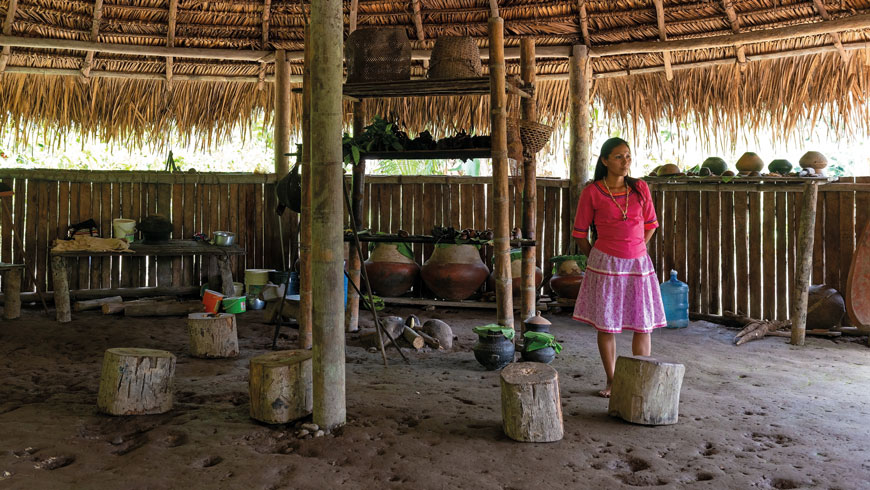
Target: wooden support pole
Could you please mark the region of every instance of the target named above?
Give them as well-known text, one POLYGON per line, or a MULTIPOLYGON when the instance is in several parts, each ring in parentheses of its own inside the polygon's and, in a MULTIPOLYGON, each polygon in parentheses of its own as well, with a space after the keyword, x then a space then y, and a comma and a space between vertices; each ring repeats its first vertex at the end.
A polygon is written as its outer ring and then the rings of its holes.
MULTIPOLYGON (((523 202, 522 231, 524 239, 535 240, 537 235, 536 224, 537 196, 536 173, 536 156, 523 150, 523 202)), ((535 40, 531 38, 523 38, 520 45, 521 53, 521 76, 523 83, 523 90, 530 94, 529 98, 521 99, 522 119, 537 122, 537 111, 535 93, 535 40)), ((535 315, 536 291, 535 271, 536 265, 536 246, 522 248, 521 279, 521 294, 520 317, 523 321, 535 315)))
POLYGON ((804 188, 798 233, 796 274, 794 284, 794 302, 791 313, 792 326, 791 331, 791 345, 804 345, 805 338, 808 296, 812 266, 814 238, 815 233, 816 210, 818 191, 818 185, 811 183, 806 183, 804 188))
POLYGON ((324 428, 331 429, 346 423, 345 374, 345 355, 343 277, 343 200, 342 133, 343 17, 341 0, 322 0, 312 5, 310 30, 311 112, 311 146, 311 188, 318 191, 311 193, 311 239, 318 247, 311 247, 313 311, 313 422, 324 428))
MULTIPOLYGON (((348 270, 349 280, 356 288, 349 285, 348 292, 345 322, 347 332, 353 332, 359 330, 359 308, 360 298, 357 292, 361 283, 361 269, 362 265, 355 241, 350 241, 349 245, 348 260, 348 270)), ((356 225, 360 226, 363 217, 362 204, 364 190, 365 168, 365 159, 361 159, 359 163, 354 165, 352 171, 351 208, 356 225)), ((362 102, 353 102, 353 136, 360 135, 364 130, 365 123, 362 102)))
MULTIPOLYGON (((93 16, 92 27, 90 35, 90 42, 98 42, 99 29, 101 21, 103 0, 95 0, 93 11, 93 16)), ((95 51, 88 51, 82 66, 81 73, 84 78, 88 80, 92 64, 95 51)), ((8 34, 5 31, 4 34, 8 34)))
POLYGON ((514 328, 512 288, 510 265, 510 239, 508 182, 509 178, 507 147, 506 111, 504 44, 504 20, 497 16, 498 9, 496 0, 489 0, 494 15, 489 18, 488 26, 489 30, 490 103, 493 180, 494 255, 495 261, 494 270, 497 310, 497 323, 506 327, 514 328))
MULTIPOLYGON (((12 30, 12 25, 17 9, 18 0, 9 0, 5 18, 2 27, 2 33, 4 37, 10 35, 12 30)), ((2 53, 0 53, 0 74, 5 71, 11 52, 11 46, 3 43, 2 53)))
POLYGON ((289 171, 289 158, 284 154, 289 153, 290 103, 290 66, 286 59, 286 51, 278 50, 276 56, 275 70, 276 74, 276 80, 274 88, 275 105, 274 114, 274 139, 275 171, 277 180, 283 178, 289 171))
MULTIPOLYGON (((169 11, 167 37, 167 48, 174 48, 175 38, 178 4, 178 0, 169 0, 169 11)), ((166 91, 172 91, 173 75, 173 57, 169 55, 166 59, 166 91)), ((92 39, 92 41, 96 41, 96 39, 92 39)))
MULTIPOLYGON (((730 25, 733 32, 736 34, 740 32, 740 26, 739 19, 733 5, 733 0, 722 0, 723 6, 730 25)), ((744 46, 740 44, 735 45, 737 59, 742 68, 747 61, 746 59, 744 46)))
POLYGON ((591 41, 588 28, 588 17, 586 7, 586 0, 578 0, 578 7, 580 24, 581 28, 581 32, 583 39, 584 44, 587 48, 591 48, 591 41))
POLYGON ((582 188, 589 179, 589 168, 591 135, 590 134, 590 104, 591 66, 587 47, 575 44, 569 64, 570 70, 569 88, 570 100, 569 143, 570 147, 569 156, 570 202, 569 208, 571 212, 563 218, 563 224, 569 231, 573 226, 573 220, 582 188))
POLYGON ((306 25, 304 38, 305 42, 305 54, 303 64, 303 85, 301 119, 302 143, 301 185, 302 189, 300 221, 300 308, 298 320, 299 324, 299 334, 298 343, 300 349, 312 349, 312 325, 311 252, 311 135, 310 127, 311 103, 311 71, 310 26, 306 25))
MULTIPOLYGON (((664 15, 663 0, 654 0, 656 10, 657 24, 659 31, 659 39, 666 42, 667 38, 664 15)), ((666 78, 670 82, 673 78, 673 72, 671 66, 671 57, 669 51, 663 51, 663 63, 665 68, 666 78)))

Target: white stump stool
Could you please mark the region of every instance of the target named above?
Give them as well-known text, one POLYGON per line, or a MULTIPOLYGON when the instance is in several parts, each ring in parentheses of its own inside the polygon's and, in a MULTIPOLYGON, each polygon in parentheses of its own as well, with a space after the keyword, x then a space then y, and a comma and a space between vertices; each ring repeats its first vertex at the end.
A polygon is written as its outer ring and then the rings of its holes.
POLYGON ((510 364, 501 371, 501 401, 504 431, 509 438, 522 442, 553 442, 563 439, 563 422, 557 372, 554 368, 542 363, 527 362, 510 364))
POLYGON ((273 424, 283 424, 311 414, 313 407, 312 361, 312 352, 308 350, 287 350, 273 352, 252 358, 250 362, 250 371, 249 388, 251 417, 260 421, 273 424))
POLYGON ((191 356, 205 358, 228 358, 237 357, 239 353, 236 319, 235 315, 227 313, 190 313, 188 317, 189 348, 191 356))
POLYGON ((682 364, 661 361, 650 357, 622 357, 617 358, 609 405, 609 414, 633 423, 648 425, 665 425, 677 423, 680 391, 685 368, 682 364))
POLYGON ((169 352, 161 350, 136 348, 113 348, 106 351, 103 362, 97 404, 100 412, 115 415, 135 415, 164 413, 172 409, 173 402, 173 383, 176 361, 175 356, 169 352))

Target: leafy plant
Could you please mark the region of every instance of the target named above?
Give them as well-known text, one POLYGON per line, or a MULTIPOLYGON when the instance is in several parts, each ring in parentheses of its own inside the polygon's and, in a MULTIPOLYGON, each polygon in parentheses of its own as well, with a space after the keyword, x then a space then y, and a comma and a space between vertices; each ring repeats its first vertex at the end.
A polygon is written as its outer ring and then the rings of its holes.
POLYGON ((362 152, 383 151, 400 151, 404 150, 403 140, 407 142, 407 135, 397 130, 395 124, 379 116, 375 116, 371 124, 365 127, 362 134, 351 136, 345 132, 342 139, 342 145, 344 158, 344 163, 355 165, 359 163, 362 152))

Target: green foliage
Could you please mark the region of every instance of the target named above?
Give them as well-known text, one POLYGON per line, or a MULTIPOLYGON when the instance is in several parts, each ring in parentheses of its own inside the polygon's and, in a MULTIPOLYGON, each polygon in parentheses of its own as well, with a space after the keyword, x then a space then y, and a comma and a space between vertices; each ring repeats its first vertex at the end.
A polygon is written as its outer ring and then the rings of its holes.
POLYGON ((345 164, 358 165, 362 152, 383 151, 402 151, 404 148, 395 124, 379 116, 375 116, 372 120, 371 124, 365 127, 363 132, 359 135, 350 136, 348 133, 344 133, 342 140, 343 159, 345 164))
POLYGON ((489 325, 474 327, 473 332, 481 336, 489 335, 495 333, 500 333, 508 339, 512 339, 515 337, 515 333, 514 329, 509 327, 505 327, 501 325, 495 324, 489 324, 489 325))

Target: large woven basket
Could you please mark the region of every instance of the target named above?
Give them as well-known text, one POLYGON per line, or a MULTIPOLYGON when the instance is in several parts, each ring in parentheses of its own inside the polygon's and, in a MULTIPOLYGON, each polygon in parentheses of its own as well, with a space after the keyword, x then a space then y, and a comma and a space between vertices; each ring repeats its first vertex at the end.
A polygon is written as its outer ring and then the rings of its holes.
POLYGON ((430 58, 430 65, 427 78, 434 79, 464 79, 482 77, 482 70, 479 49, 476 43, 471 37, 461 36, 445 36, 437 38, 430 58))
POLYGON ((356 30, 349 35, 345 44, 345 55, 348 75, 347 82, 352 83, 405 80, 410 80, 411 46, 404 28, 364 28, 356 30))
POLYGON ((539 152, 546 145, 549 140, 553 130, 551 126, 544 125, 536 122, 509 117, 507 120, 508 136, 518 130, 523 147, 523 155, 531 156, 539 152))

